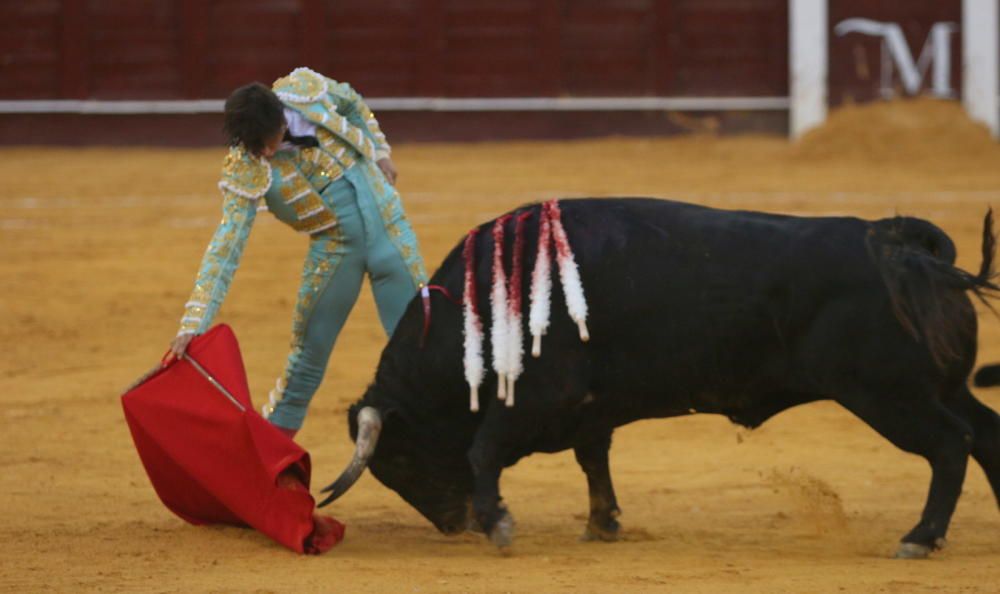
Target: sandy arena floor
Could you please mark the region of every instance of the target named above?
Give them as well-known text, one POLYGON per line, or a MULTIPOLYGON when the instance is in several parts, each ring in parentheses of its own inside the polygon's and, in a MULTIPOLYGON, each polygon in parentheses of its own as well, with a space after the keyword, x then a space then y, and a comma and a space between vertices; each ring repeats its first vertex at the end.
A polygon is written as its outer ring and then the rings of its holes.
MULTIPOLYGON (((1000 514, 981 470, 972 462, 945 549, 924 563, 891 560, 897 541, 918 520, 930 473, 923 460, 902 453, 836 405, 823 403, 793 409, 750 434, 712 416, 635 423, 616 432, 611 465, 622 508, 624 541, 612 544, 578 542, 587 511, 586 484, 570 453, 532 456, 504 474, 502 490, 519 524, 514 556, 504 559, 479 536, 443 537, 392 492, 367 475, 331 511, 349 525, 346 542, 319 558, 298 557, 250 530, 190 527, 160 505, 135 454, 118 401, 120 390, 158 359, 172 337, 204 247, 218 218, 217 173, 223 150, 4 149, 0 151, 0 345, 0 589, 15 591, 508 592, 996 592, 1000 581, 1000 514)), ((562 196, 655 195, 717 206, 814 215, 847 214, 873 218, 902 213, 930 218, 957 239, 963 267, 977 268, 980 225, 987 205, 1000 206, 1000 148, 963 119, 957 105, 924 102, 846 110, 797 146, 778 138, 612 139, 586 142, 399 146, 395 154, 402 192, 431 270, 470 226, 527 201, 562 196)), ((259 220, 221 316, 239 335, 255 400, 260 402, 283 366, 304 240, 267 215, 259 220)), ((329 372, 299 439, 312 454, 317 486, 338 474, 352 451, 343 413, 369 380, 384 340, 366 290, 334 353, 329 372)), ((982 316, 980 361, 1000 361, 1000 320, 982 316)), ((1000 410, 1000 390, 980 391, 981 399, 1000 410)))

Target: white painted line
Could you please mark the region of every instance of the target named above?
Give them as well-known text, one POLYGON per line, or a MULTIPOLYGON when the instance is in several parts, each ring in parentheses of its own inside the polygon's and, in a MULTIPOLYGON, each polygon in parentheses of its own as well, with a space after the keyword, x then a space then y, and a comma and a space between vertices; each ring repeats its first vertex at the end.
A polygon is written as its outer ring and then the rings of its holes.
POLYGON ((373 99, 368 102, 372 109, 410 111, 648 111, 663 110, 696 111, 761 110, 784 110, 789 108, 788 97, 571 97, 525 97, 521 98, 395 98, 373 99))
MULTIPOLYGON (((790 103, 788 97, 550 97, 496 98, 437 98, 402 97, 398 98, 373 98, 366 101, 373 110, 390 111, 473 112, 518 111, 772 111, 788 110, 790 103)), ((115 101, 93 100, 0 100, 0 114, 43 114, 62 113, 98 115, 222 113, 224 104, 222 99, 202 99, 198 100, 115 101)))
POLYGON ((93 114, 188 114, 203 113, 222 113, 224 100, 209 100, 119 101, 85 100, 1 100, 0 105, 0 113, 15 114, 41 113, 45 114, 58 113, 93 114))

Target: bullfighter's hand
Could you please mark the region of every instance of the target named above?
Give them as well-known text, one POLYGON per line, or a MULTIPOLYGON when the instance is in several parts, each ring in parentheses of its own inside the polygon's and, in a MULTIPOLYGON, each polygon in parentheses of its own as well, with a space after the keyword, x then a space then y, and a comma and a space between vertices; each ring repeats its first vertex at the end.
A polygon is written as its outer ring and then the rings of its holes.
POLYGON ((171 358, 180 358, 185 352, 189 344, 195 336, 193 333, 189 333, 176 336, 170 344, 170 352, 171 358))
POLYGON ((389 157, 385 157, 377 161, 377 164, 387 179, 392 185, 396 184, 398 173, 392 161, 389 157))

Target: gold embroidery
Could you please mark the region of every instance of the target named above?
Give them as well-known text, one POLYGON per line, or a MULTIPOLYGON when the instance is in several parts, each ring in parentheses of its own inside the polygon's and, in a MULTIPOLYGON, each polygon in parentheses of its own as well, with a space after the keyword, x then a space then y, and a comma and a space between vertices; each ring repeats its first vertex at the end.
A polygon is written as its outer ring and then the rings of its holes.
POLYGON ((388 224, 395 220, 394 211, 392 202, 387 202, 379 206, 380 213, 383 223, 388 224))
POLYGON ((336 219, 327 210, 318 215, 302 221, 297 221, 298 225, 296 228, 309 234, 311 234, 329 229, 336 225, 336 219))
POLYGON ((300 156, 298 162, 299 169, 304 176, 309 177, 315 174, 317 167, 317 161, 318 157, 317 153, 321 153, 321 150, 314 148, 305 148, 300 151, 300 156))
POLYGON ((313 236, 303 270, 302 281, 300 288, 293 318, 292 341, 292 357, 300 350, 304 336, 305 326, 315 304, 315 298, 333 275, 342 258, 338 252, 342 243, 342 236, 337 229, 331 229, 313 236))
POLYGON ((327 93, 327 82, 323 76, 307 68, 298 68, 289 74, 276 80, 272 86, 276 94, 283 100, 295 103, 312 103, 327 93))
POLYGON ((201 285, 196 285, 193 290, 190 299, 192 301, 198 302, 207 303, 210 297, 209 292, 201 285))
POLYGON ((338 137, 338 148, 342 146, 347 147, 371 160, 375 157, 373 146, 366 138, 361 130, 346 118, 337 113, 337 108, 327 95, 319 100, 322 107, 324 118, 315 111, 311 110, 306 106, 294 105, 307 119, 318 126, 317 137, 326 149, 328 143, 319 137, 323 132, 338 137))
POLYGON ((277 193, 283 203, 291 207, 297 220, 284 221, 297 231, 311 233, 318 229, 329 228, 336 224, 336 218, 333 212, 321 199, 313 182, 321 186, 341 176, 342 171, 335 161, 318 149, 305 149, 301 151, 284 151, 274 158, 274 164, 280 175, 281 179, 275 182, 277 193), (329 165, 331 177, 322 179, 316 176, 312 179, 305 175, 300 166, 304 165, 315 168, 313 161, 324 159, 329 165))
POLYGON ((241 147, 231 147, 223 162, 220 186, 242 196, 249 198, 257 198, 266 193, 271 184, 271 169, 266 160, 252 156, 241 147))
POLYGON ((325 128, 321 127, 317 129, 317 137, 323 150, 318 150, 317 162, 318 166, 325 168, 335 167, 339 169, 347 169, 354 165, 357 160, 358 154, 355 148, 325 128))
POLYGON ((275 156, 272 162, 273 165, 278 168, 279 172, 283 178, 295 175, 297 172, 292 157, 284 151, 282 151, 275 156))
POLYGON ((319 212, 325 211, 327 207, 323 203, 319 196, 314 191, 303 198, 291 203, 296 213, 297 217, 301 220, 313 216, 319 212))

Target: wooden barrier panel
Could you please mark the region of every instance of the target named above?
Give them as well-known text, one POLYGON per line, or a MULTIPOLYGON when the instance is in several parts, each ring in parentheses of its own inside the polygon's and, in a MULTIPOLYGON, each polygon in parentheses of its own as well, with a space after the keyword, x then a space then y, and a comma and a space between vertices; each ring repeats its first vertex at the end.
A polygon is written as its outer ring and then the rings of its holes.
POLYGON ((25 99, 61 96, 62 87, 61 56, 62 17, 60 10, 62 3, 58 0, 40 0, 32 2, 0 2, 0 97, 11 99, 25 99))
POLYGON ((671 19, 662 25, 670 42, 669 51, 671 79, 663 94, 669 95, 734 96, 784 96, 788 94, 788 0, 675 0, 662 4, 672 6, 671 19))
MULTIPOLYGON (((351 3, 329 0, 35 0, 0 3, 0 100, 35 99, 163 100, 224 98, 236 87, 255 80, 267 83, 303 64, 348 83, 368 97, 504 98, 508 97, 783 97, 788 94, 787 0, 368 0, 351 3)), ((0 115, 0 144, 23 138, 27 115, 0 115)), ((604 130, 604 126, 572 126, 586 116, 578 112, 550 125, 539 115, 529 117, 545 130, 604 130)), ((413 127, 416 137, 426 138, 428 131, 450 129, 447 116, 407 113, 405 119, 424 118, 426 124, 413 127)), ((463 122, 481 121, 481 130, 495 130, 495 121, 513 122, 515 115, 495 115, 461 116, 463 122)), ((639 128, 651 134, 679 127, 655 112, 639 128)), ((88 137, 82 119, 62 116, 58 120, 88 137)), ((719 122, 741 121, 740 129, 756 126, 741 115, 717 118, 719 122)), ((154 127, 168 120, 183 128, 183 117, 148 119, 154 127)), ((769 114, 759 120, 772 130, 780 119, 769 114)), ((627 122, 636 112, 626 113, 620 119, 627 122)), ((522 126, 500 127, 502 133, 522 126)), ((172 139, 177 131, 163 131, 172 139)), ((205 136, 192 130, 191 138, 205 136)))
POLYGON ((89 59, 85 79, 87 91, 84 96, 102 99, 139 98, 181 98, 180 44, 178 23, 179 3, 154 0, 133 0, 126 2, 115 0, 91 0, 87 5, 86 16, 80 15, 83 33, 89 59))
POLYGON ((0 99, 27 98, 163 99, 224 97, 235 87, 253 80, 268 82, 302 64, 351 83, 368 95, 385 97, 416 96, 465 97, 589 96, 781 96, 787 94, 787 0, 367 0, 361 4, 321 0, 139 0, 40 0, 0 4, 0 99))

